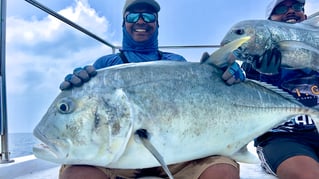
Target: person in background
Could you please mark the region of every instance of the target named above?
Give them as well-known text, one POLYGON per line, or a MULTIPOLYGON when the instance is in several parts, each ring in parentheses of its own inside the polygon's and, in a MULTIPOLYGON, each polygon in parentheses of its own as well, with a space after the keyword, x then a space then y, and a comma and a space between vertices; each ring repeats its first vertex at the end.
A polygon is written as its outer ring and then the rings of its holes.
MULTIPOLYGON (((158 13, 160 10, 160 5, 154 0, 126 0, 123 10, 123 26, 122 24, 123 33, 122 48, 118 54, 112 54, 104 56, 96 60, 93 66, 87 66, 83 68, 76 68, 72 74, 67 75, 65 79, 60 86, 60 90, 67 90, 73 87, 80 86, 92 77, 96 75, 96 69, 99 69, 119 64, 134 62, 142 62, 162 60, 187 61, 181 56, 173 53, 163 52, 158 50, 158 30, 159 26, 158 19, 158 13)), ((239 179, 239 164, 233 160, 229 158, 221 156, 210 156, 208 157, 167 166, 175 179, 239 179)), ((59 179, 70 179, 74 178, 79 179, 81 178, 86 179, 109 179, 124 178, 130 179, 150 176, 168 178, 162 167, 147 168, 143 169, 113 169, 95 166, 75 165, 62 165, 60 172, 59 179)))
MULTIPOLYGON (((261 165, 265 171, 282 179, 319 179, 319 135, 314 123, 309 115, 299 115, 291 118, 283 124, 262 135, 255 139, 254 144, 257 149, 257 153, 261 161, 261 165)), ((252 64, 247 63, 243 63, 242 67, 246 73, 247 78, 253 79, 269 83, 280 88, 294 96, 300 102, 306 106, 311 107, 318 106, 318 95, 311 92, 311 87, 315 86, 319 86, 319 73, 310 69, 292 69, 281 67, 281 51, 276 47, 268 50, 252 64), (276 74, 263 74, 256 71, 278 71, 276 74), (295 92, 300 88, 300 93, 295 92)), ((307 19, 304 9, 305 0, 272 0, 267 9, 266 18, 273 21, 277 21, 285 23, 298 23, 307 19)))

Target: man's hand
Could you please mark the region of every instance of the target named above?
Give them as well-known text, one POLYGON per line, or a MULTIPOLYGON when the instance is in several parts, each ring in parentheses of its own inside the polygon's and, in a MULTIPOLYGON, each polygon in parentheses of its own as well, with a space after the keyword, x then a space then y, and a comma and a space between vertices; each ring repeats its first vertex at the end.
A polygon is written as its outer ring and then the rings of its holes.
POLYGON ((96 69, 93 66, 89 65, 82 68, 81 67, 74 69, 73 74, 69 74, 65 77, 64 81, 60 84, 60 90, 64 90, 71 89, 74 85, 74 87, 78 87, 82 85, 86 82, 90 80, 90 78, 95 76, 97 73, 96 69))
POLYGON ((274 48, 266 50, 262 56, 254 56, 252 63, 253 68, 254 68, 259 72, 265 74, 276 74, 279 72, 279 68, 281 64, 281 61, 282 57, 281 53, 277 47, 274 47, 274 48))
POLYGON ((233 62, 230 66, 228 66, 224 73, 223 72, 222 79, 227 83, 225 84, 232 85, 238 83, 239 83, 245 80, 245 76, 244 72, 241 68, 237 62, 233 62))
MULTIPOLYGON (((236 58, 235 53, 231 53, 228 58, 228 64, 229 64, 227 68, 225 67, 226 71, 225 69, 224 73, 223 73, 221 78, 224 80, 226 84, 230 85, 241 82, 245 80, 245 76, 244 72, 236 61, 235 61, 237 57, 236 58)), ((206 52, 204 52, 200 60, 201 63, 205 62, 209 57, 209 54, 206 52)))

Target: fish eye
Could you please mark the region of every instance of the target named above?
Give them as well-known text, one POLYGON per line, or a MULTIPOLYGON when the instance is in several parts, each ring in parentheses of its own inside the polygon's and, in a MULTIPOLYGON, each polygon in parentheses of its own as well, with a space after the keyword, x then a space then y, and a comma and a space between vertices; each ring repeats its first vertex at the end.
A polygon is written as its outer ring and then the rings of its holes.
POLYGON ((242 35, 245 34, 245 30, 243 29, 238 29, 234 30, 234 33, 238 35, 242 35))
POLYGON ((64 98, 60 100, 57 105, 57 109, 60 113, 65 114, 67 114, 73 112, 75 108, 73 100, 69 98, 64 98))

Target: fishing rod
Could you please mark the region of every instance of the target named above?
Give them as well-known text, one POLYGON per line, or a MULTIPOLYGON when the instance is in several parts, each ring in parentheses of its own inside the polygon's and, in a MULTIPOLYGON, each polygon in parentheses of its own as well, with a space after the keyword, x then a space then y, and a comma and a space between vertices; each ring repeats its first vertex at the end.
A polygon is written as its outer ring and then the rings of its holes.
MULTIPOLYGON (((78 25, 66 18, 52 10, 46 7, 38 2, 34 0, 25 0, 25 1, 42 10, 55 17, 65 23, 77 29, 95 39, 112 48, 113 53, 115 53, 115 50, 122 48, 119 46, 115 46, 99 37, 82 27, 78 25)), ((168 46, 159 46, 159 48, 163 49, 167 48, 168 49, 177 49, 184 48, 182 49, 189 48, 218 48, 222 46, 218 45, 170 45, 168 46)))

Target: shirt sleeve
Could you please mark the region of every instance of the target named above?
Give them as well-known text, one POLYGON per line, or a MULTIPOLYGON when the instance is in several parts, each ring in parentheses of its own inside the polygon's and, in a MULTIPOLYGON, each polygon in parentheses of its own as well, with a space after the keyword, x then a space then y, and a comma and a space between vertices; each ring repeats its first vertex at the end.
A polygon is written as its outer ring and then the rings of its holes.
POLYGON ((188 61, 182 56, 177 54, 166 52, 162 52, 162 60, 166 60, 179 61, 188 61))
POLYGON ((106 55, 99 58, 94 62, 93 66, 97 69, 99 69, 115 65, 122 64, 123 64, 123 62, 119 56, 118 54, 109 54, 111 55, 106 55))

